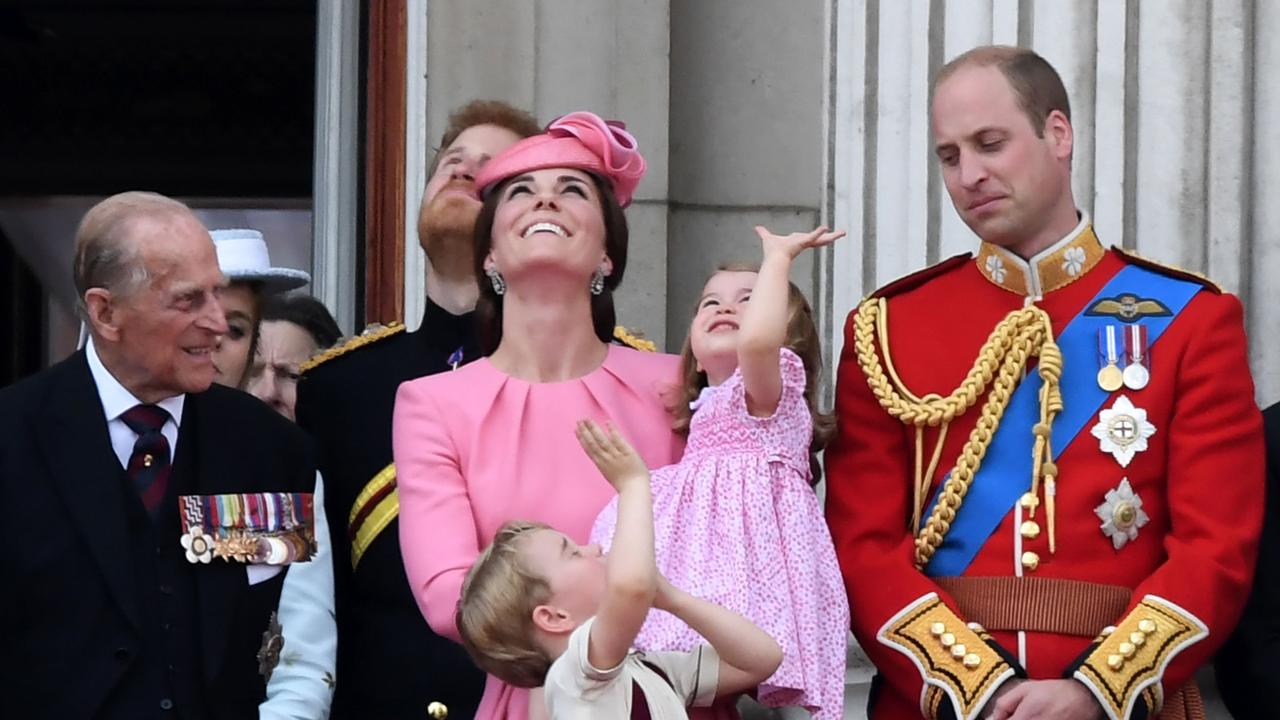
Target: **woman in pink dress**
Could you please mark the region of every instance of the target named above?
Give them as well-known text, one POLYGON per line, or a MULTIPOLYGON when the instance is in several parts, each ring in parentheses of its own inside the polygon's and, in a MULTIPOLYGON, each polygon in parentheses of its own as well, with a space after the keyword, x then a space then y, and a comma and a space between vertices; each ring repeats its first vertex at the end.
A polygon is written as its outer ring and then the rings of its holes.
MULTIPOLYGON (((746 616, 773 637, 785 651, 781 667, 758 688, 757 700, 769 707, 801 706, 817 720, 840 720, 843 712, 845 662, 849 615, 845 590, 826 523, 811 484, 817 471, 813 454, 823 446, 833 424, 815 408, 821 345, 808 303, 787 277, 794 257, 807 248, 828 244, 844 234, 818 230, 781 237, 757 227, 765 255, 759 270, 730 266, 712 275, 704 287, 683 353, 684 399, 690 409, 679 412, 689 440, 680 463, 656 470, 652 477, 655 552, 659 570, 677 587, 746 616)), ((687 651, 706 641, 673 615, 652 610, 634 645, 644 651, 687 651)), ((616 524, 617 499, 603 510, 593 529, 592 540, 608 548, 616 524)))
MULTIPOLYGON (((678 357, 610 345, 615 325, 611 293, 621 280, 626 263, 627 227, 621 208, 629 202, 646 167, 631 136, 618 126, 581 111, 552 122, 546 133, 521 141, 485 165, 474 183, 484 203, 477 223, 477 272, 482 281, 479 308, 482 349, 491 355, 456 370, 407 382, 398 391, 393 424, 393 446, 399 486, 401 543, 408 579, 424 616, 438 634, 458 640, 454 615, 465 573, 504 521, 519 518, 546 522, 584 543, 596 514, 614 493, 577 443, 574 426, 582 417, 615 424, 651 467, 666 465, 678 457, 682 448, 660 394, 677 381, 678 357)), ((489 678, 477 718, 523 720, 529 715, 529 693, 489 678)))

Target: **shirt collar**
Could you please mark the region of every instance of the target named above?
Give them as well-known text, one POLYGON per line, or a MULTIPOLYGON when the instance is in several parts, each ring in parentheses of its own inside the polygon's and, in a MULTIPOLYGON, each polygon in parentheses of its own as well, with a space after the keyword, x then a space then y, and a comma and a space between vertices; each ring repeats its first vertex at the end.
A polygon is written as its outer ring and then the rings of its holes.
POLYGON ((976 259, 979 272, 991 282, 1015 294, 1037 298, 1067 285, 1089 272, 1103 257, 1105 250, 1093 231, 1089 214, 1080 210, 1080 222, 1072 231, 1049 247, 1027 260, 1004 248, 987 242, 982 243, 976 259))
MULTIPOLYGON (((144 403, 138 399, 115 378, 102 362, 97 352, 92 337, 85 344, 86 357, 92 377, 97 388, 107 421, 111 422, 136 405, 144 403)), ((154 403, 168 412, 175 424, 180 427, 185 401, 185 394, 179 394, 154 403)))

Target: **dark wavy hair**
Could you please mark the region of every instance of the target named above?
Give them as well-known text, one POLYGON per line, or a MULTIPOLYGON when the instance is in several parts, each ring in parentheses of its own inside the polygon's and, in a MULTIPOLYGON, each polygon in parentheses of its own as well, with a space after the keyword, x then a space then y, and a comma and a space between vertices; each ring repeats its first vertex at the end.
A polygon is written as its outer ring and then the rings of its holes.
MULTIPOLYGON (((593 173, 586 173, 591 177, 598 192, 602 209, 605 233, 605 250, 612 263, 612 273, 604 278, 604 289, 601 295, 591 295, 591 312, 595 334, 605 343, 611 342, 617 322, 613 293, 622 281, 626 267, 629 232, 626 217, 609 183, 593 173)), ((494 352, 500 343, 503 330, 503 298, 495 292, 485 270, 484 263, 492 246, 492 228, 499 200, 514 177, 501 182, 486 194, 475 227, 475 273, 480 292, 476 308, 476 318, 479 350, 486 356, 494 352)))
POLYGON ((315 298, 307 295, 273 295, 267 297, 263 303, 260 315, 260 321, 285 321, 295 324, 307 332, 313 339, 321 350, 331 347, 341 338, 342 333, 337 323, 324 304, 315 298))

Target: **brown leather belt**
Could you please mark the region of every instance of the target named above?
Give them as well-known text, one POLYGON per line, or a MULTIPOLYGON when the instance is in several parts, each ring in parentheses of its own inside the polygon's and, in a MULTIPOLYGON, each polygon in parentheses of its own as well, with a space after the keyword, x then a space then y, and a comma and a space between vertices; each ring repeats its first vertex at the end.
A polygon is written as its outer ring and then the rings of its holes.
POLYGON ((1021 631, 1054 633, 1092 638, 1097 636, 1103 628, 1118 621, 1129 607, 1132 591, 1126 587, 1057 578, 1004 576, 1000 577, 939 577, 933 579, 940 588, 953 598, 964 620, 978 623, 989 631, 1021 631))

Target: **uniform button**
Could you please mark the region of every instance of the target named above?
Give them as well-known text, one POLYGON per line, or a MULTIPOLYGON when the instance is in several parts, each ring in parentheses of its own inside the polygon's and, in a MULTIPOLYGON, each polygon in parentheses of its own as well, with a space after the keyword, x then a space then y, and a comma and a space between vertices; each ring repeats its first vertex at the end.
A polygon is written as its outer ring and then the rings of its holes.
POLYGON ((156 546, 155 551, 156 551, 156 555, 159 556, 162 554, 162 550, 160 546, 156 546))
POLYGON ((446 720, 448 716, 448 711, 447 706, 437 701, 433 701, 428 706, 428 715, 435 720, 446 720))
POLYGON ((116 659, 122 662, 127 661, 131 655, 130 649, 124 647, 120 647, 115 650, 113 654, 116 659))
POLYGON ((166 622, 162 624, 162 626, 163 630, 167 632, 171 630, 172 626, 170 622, 166 622))
POLYGON ((174 705, 171 699, 167 698, 163 698, 159 704, 161 709, 167 711, 172 710, 174 705))
POLYGON ((163 594, 167 595, 171 595, 173 591, 172 586, 167 584, 161 584, 159 587, 159 591, 163 594))

